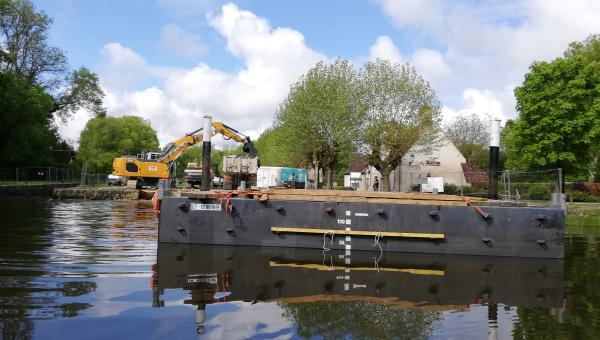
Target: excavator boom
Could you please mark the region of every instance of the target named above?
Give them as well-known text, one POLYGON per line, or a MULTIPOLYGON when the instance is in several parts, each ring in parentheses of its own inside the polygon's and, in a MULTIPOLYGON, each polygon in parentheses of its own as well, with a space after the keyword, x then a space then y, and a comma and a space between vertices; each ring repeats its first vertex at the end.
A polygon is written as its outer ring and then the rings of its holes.
MULTIPOLYGON (((160 178, 171 177, 174 170, 174 164, 178 157, 190 147, 203 141, 202 127, 187 134, 168 145, 162 153, 156 158, 150 158, 143 156, 138 158, 125 156, 117 158, 113 161, 113 175, 121 176, 126 179, 131 179, 136 178, 138 181, 138 186, 149 184, 154 184, 160 178)), ((256 152, 249 138, 238 131, 220 122, 212 122, 213 130, 212 136, 219 134, 223 135, 226 139, 230 139, 243 144, 243 150, 251 157, 256 157, 256 152)))

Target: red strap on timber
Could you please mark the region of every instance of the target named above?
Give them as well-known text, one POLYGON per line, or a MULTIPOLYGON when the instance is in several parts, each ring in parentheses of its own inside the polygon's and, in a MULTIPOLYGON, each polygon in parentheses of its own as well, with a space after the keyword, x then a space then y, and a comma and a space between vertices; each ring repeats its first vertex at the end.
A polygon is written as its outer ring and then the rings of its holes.
POLYGON ((479 206, 473 205, 471 201, 467 199, 463 196, 460 197, 466 202, 468 206, 472 206, 483 218, 487 219, 489 216, 489 214, 484 211, 479 206))

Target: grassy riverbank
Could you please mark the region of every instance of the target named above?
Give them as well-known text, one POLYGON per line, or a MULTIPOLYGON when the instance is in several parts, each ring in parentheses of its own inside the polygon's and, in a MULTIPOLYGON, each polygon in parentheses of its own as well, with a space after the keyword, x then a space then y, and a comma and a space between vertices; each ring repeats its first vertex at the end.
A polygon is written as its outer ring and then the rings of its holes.
POLYGON ((598 226, 600 229, 600 203, 570 203, 568 206, 566 221, 567 225, 575 225, 598 226))

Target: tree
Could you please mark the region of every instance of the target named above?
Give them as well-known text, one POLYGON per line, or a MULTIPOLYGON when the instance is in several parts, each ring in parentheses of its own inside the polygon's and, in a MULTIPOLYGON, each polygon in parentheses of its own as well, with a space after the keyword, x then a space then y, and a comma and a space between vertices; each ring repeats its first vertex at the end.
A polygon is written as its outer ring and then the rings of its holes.
POLYGON ((448 138, 459 150, 466 160, 468 164, 473 166, 480 170, 487 170, 489 163, 489 149, 490 127, 488 123, 475 114, 464 116, 458 116, 444 127, 445 133, 448 138))
POLYGON ((435 325, 442 317, 441 313, 426 311, 419 309, 401 309, 391 305, 380 304, 369 301, 318 301, 306 303, 288 303, 282 302, 278 304, 283 310, 283 316, 294 323, 299 336, 306 338, 342 339, 346 338, 357 339, 410 339, 425 338, 432 333, 435 325))
POLYGON ((407 64, 394 64, 389 61, 378 59, 379 60, 366 62, 360 75, 362 102, 366 110, 361 128, 362 132, 363 152, 367 159, 368 164, 376 168, 382 175, 381 183, 383 191, 389 191, 389 175, 400 163, 402 158, 411 147, 419 145, 422 150, 433 149, 439 145, 437 127, 441 119, 441 105, 434 91, 426 81, 411 67, 407 64))
POLYGON ((0 71, 0 136, 3 136, 0 140, 0 165, 6 167, 48 165, 53 163, 51 148, 60 142, 49 118, 48 112, 52 105, 52 98, 39 87, 32 86, 25 80, 11 72, 4 73, 0 71))
POLYGON ((78 157, 82 162, 87 162, 89 171, 108 173, 112 171, 112 163, 114 158, 127 154, 134 155, 146 150, 157 150, 159 146, 156 134, 148 122, 139 117, 133 116, 125 116, 121 117, 99 117, 89 120, 86 125, 80 136, 80 146, 78 150, 78 157))
POLYGON ((357 127, 361 114, 361 108, 358 104, 357 97, 357 75, 351 63, 346 60, 339 59, 330 64, 320 62, 312 68, 293 85, 288 96, 282 104, 276 118, 275 126, 285 138, 285 152, 293 159, 297 159, 300 164, 319 166, 327 170, 329 186, 330 170, 340 162, 340 156, 355 153, 357 143, 358 131, 357 127))
POLYGON ((49 111, 64 120, 81 108, 87 109, 96 116, 104 116, 106 112, 102 105, 104 94, 99 84, 97 75, 83 67, 68 74, 68 63, 63 51, 56 47, 47 46, 48 33, 52 20, 45 12, 37 12, 30 0, 0 0, 0 49, 5 56, 0 64, 0 72, 12 72, 26 80, 33 86, 39 86, 49 93, 53 93, 56 89, 61 88, 54 96, 54 104, 49 111))
POLYGON ((0 47, 8 53, 9 61, 0 65, 0 70, 14 72, 31 83, 39 85, 46 89, 55 87, 60 83, 60 79, 68 69, 67 60, 63 53, 59 48, 48 46, 47 42, 48 32, 52 19, 44 12, 36 12, 32 3, 28 0, 0 0, 0 47))
MULTIPOLYGON (((581 57, 586 64, 596 63, 600 63, 600 34, 595 34, 590 36, 583 42, 574 42, 570 44, 568 49, 565 53, 565 58, 574 57, 581 57)), ((596 141, 591 148, 590 155, 590 163, 588 166, 588 178, 589 182, 595 182, 600 176, 600 141, 596 141)))
POLYGON ((264 131, 259 137, 254 144, 258 154, 261 164, 265 166, 301 166, 289 153, 287 148, 285 147, 287 138, 283 130, 279 127, 273 127, 264 131))
POLYGON ((102 102, 104 94, 100 86, 98 76, 83 66, 80 69, 73 71, 72 75, 69 77, 68 84, 57 98, 51 110, 52 113, 55 113, 64 120, 72 115, 79 109, 86 109, 96 117, 102 117, 106 116, 106 111, 102 102))
POLYGON ((515 94, 519 116, 510 126, 510 132, 507 136, 506 141, 508 155, 507 166, 522 165, 531 168, 541 168, 560 167, 567 173, 575 175, 585 173, 592 161, 592 148, 600 142, 600 61, 590 61, 582 54, 578 52, 581 45, 576 42, 567 52, 565 58, 558 58, 551 62, 534 62, 530 67, 530 72, 526 74, 523 84, 515 89, 515 94))

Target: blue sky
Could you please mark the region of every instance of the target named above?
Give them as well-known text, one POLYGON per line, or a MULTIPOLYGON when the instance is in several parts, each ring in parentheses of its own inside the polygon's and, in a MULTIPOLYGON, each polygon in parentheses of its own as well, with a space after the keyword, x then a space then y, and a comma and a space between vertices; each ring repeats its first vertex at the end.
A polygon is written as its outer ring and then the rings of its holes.
MULTIPOLYGON (((34 0, 35 5, 55 19, 50 36, 51 43, 65 51, 73 68, 83 65, 98 73, 106 96, 106 105, 110 115, 136 114, 148 119, 157 131, 162 145, 199 124, 200 117, 209 113, 255 137, 271 123, 273 116, 290 85, 316 62, 340 57, 350 59, 358 68, 366 60, 380 58, 411 64, 435 89, 444 106, 443 113, 447 121, 460 114, 474 113, 507 119, 515 117, 513 89, 520 84, 531 63, 536 60, 550 60, 561 55, 571 41, 582 40, 590 34, 600 32, 600 2, 595 0, 540 0, 482 1, 406 0, 308 1, 244 0, 229 2, 213 0, 134 0, 122 1, 100 0, 34 0)), ((80 111, 73 120, 58 129, 66 139, 76 143, 79 133, 90 115, 80 111)))

